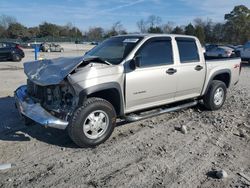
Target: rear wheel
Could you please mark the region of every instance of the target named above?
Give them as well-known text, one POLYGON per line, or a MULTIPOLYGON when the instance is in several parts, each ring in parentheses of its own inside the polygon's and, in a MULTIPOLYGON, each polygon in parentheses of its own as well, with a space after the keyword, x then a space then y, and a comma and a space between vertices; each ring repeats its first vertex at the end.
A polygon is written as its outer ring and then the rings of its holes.
POLYGON ((84 104, 75 111, 68 127, 68 132, 70 137, 74 143, 81 147, 93 147, 100 144, 104 142, 109 138, 113 131, 116 124, 116 114, 114 109, 112 105, 107 101, 103 99, 97 98, 88 98, 84 104))
POLYGON ((203 98, 203 100, 205 107, 209 110, 217 110, 221 108, 225 102, 227 89, 225 83, 221 81, 217 80, 213 80, 208 89, 208 90, 203 98))
POLYGON ((12 60, 16 62, 20 62, 22 58, 21 57, 21 56, 17 54, 13 54, 12 56, 12 60))

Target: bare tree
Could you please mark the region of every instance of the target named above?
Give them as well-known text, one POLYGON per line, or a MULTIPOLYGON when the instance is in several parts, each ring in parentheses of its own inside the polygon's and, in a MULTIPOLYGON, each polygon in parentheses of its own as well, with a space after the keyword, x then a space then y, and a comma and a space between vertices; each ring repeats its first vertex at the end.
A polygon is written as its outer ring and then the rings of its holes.
POLYGON ((141 19, 142 20, 139 20, 136 24, 138 28, 141 33, 146 33, 147 31, 147 22, 145 20, 141 19))
POLYGON ((0 26, 1 26, 5 29, 7 29, 11 23, 12 24, 17 23, 17 21, 14 17, 5 15, 1 15, 0 18, 0 26))
POLYGON ((159 25, 160 24, 162 20, 159 16, 151 15, 150 15, 147 20, 147 21, 149 25, 149 27, 153 27, 152 28, 159 25))
POLYGON ((200 18, 196 18, 195 20, 194 18, 194 22, 195 26, 198 26, 205 27, 206 23, 200 18))
POLYGON ((111 29, 111 31, 113 31, 117 33, 117 34, 121 34, 126 33, 126 32, 123 26, 120 21, 118 21, 114 23, 111 29))
POLYGON ((103 37, 104 33, 104 29, 100 27, 92 27, 94 28, 90 28, 86 35, 87 35, 88 39, 91 41, 100 41, 103 37))
POLYGON ((163 33, 167 33, 168 34, 172 33, 174 25, 174 23, 172 22, 168 22, 162 26, 162 29, 163 33))

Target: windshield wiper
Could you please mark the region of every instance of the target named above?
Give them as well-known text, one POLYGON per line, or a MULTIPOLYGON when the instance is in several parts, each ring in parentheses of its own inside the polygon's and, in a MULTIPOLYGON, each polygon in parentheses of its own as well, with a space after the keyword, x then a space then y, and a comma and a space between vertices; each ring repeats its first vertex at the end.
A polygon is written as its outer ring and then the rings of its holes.
POLYGON ((98 63, 103 63, 108 65, 112 65, 112 64, 105 60, 97 56, 88 56, 84 58, 83 61, 88 62, 96 61, 94 62, 98 63))

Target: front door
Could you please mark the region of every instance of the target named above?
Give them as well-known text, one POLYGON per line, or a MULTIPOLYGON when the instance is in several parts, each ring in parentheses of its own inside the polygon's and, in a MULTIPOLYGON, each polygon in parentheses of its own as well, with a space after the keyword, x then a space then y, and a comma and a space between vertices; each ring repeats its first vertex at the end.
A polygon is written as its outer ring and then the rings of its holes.
POLYGON ((126 113, 130 112, 135 111, 139 109, 144 109, 171 102, 174 100, 176 90, 177 74, 173 58, 172 46, 170 38, 163 37, 159 38, 153 38, 146 41, 143 45, 138 51, 135 56, 139 58, 139 67, 126 73, 126 84, 125 88, 126 100, 126 113))

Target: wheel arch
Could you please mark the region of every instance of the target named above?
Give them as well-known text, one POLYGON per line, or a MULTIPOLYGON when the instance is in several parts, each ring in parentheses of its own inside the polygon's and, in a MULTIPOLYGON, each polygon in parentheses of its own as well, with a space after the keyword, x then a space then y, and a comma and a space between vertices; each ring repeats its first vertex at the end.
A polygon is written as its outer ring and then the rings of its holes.
POLYGON ((206 91, 202 94, 208 93, 207 92, 210 86, 212 81, 215 80, 223 81, 228 89, 231 83, 231 70, 229 69, 221 69, 223 70, 219 70, 215 72, 214 72, 210 78, 205 90, 206 91))
POLYGON ((105 83, 96 85, 82 90, 79 94, 79 100, 78 104, 79 106, 83 104, 83 103, 87 98, 96 97, 104 99, 111 103, 115 109, 117 116, 123 116, 124 114, 124 103, 122 91, 120 86, 119 83, 113 82, 109 82, 111 83, 105 83))

